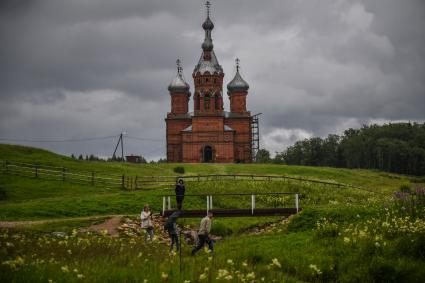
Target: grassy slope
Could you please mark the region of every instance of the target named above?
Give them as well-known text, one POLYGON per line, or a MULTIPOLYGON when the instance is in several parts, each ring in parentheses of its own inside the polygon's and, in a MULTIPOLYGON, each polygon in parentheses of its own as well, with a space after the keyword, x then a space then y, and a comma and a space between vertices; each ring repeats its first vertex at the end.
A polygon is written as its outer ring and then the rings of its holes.
MULTIPOLYGON (((119 213, 124 214, 137 214, 146 201, 151 204, 157 212, 161 207, 161 195, 172 192, 172 190, 127 192, 116 189, 43 180, 10 176, 0 174, 0 219, 5 220, 34 219, 111 214, 119 213)), ((365 170, 356 170, 264 164, 248 164, 244 165, 228 164, 184 164, 186 174, 233 173, 280 174, 333 181, 364 186, 380 192, 389 193, 408 181, 407 177, 384 173, 365 170)), ((361 201, 376 196, 361 191, 344 189, 342 194, 338 193, 336 188, 293 182, 262 182, 258 183, 245 181, 237 182, 187 183, 188 193, 241 192, 259 191, 263 192, 280 191, 305 193, 306 199, 301 200, 303 207, 314 205, 328 205, 329 201, 344 202, 348 199, 361 201)), ((27 147, 7 145, 0 145, 0 159, 72 168, 76 170, 100 171, 112 174, 155 175, 176 175, 173 171, 177 164, 129 164, 79 161, 43 150, 27 147)), ((250 202, 249 197, 245 199, 218 199, 214 201, 216 206, 227 207, 237 207, 242 200, 247 207, 250 202)), ((204 200, 197 198, 186 198, 187 207, 200 208, 204 206, 204 200)), ((293 201, 288 198, 287 202, 292 205, 293 201)), ((264 203, 265 207, 271 203, 264 203)))
MULTIPOLYGON (((259 165, 185 164, 186 174, 223 173, 247 173, 282 174, 334 181, 364 186, 385 194, 381 195, 352 189, 341 189, 295 182, 225 182, 187 183, 188 192, 231 192, 272 191, 301 192, 306 196, 300 201, 305 211, 293 218, 289 225, 278 225, 274 231, 261 235, 240 235, 245 229, 275 220, 275 218, 243 218, 215 219, 213 227, 214 233, 229 236, 217 244, 213 265, 208 260, 209 255, 201 253, 196 258, 188 257, 189 247, 184 245, 183 270, 184 277, 195 281, 208 265, 215 273, 209 277, 213 283, 218 268, 236 269, 254 271, 259 276, 265 276, 269 283, 273 279, 294 281, 321 281, 364 282, 382 279, 403 278, 412 282, 424 275, 423 261, 407 256, 401 256, 391 248, 384 253, 370 249, 366 255, 356 248, 347 248, 341 237, 334 238, 330 237, 317 238, 312 230, 319 219, 326 217, 344 225, 375 217, 392 192, 411 180, 407 177, 374 171, 273 165, 259 165), (268 269, 272 258, 278 258, 283 267, 268 269), (323 272, 320 277, 311 270, 310 264, 317 265, 323 272), (235 267, 227 265, 227 258, 235 261, 235 267), (410 277, 396 277, 402 275, 402 270, 407 270, 410 277), (241 266, 243 261, 248 261, 248 267, 241 266), (384 274, 373 274, 377 271, 384 274)), ((10 220, 21 219, 42 219, 119 213, 124 214, 137 214, 145 202, 149 202, 158 211, 161 206, 161 195, 167 191, 144 191, 128 192, 112 189, 10 176, 0 175, 0 219, 10 220)), ((21 272, 5 273, 4 279, 19 281, 45 281, 49 278, 71 282, 75 281, 75 275, 63 273, 59 267, 66 263, 84 272, 88 282, 115 281, 141 281, 147 277, 153 282, 160 282, 160 273, 165 272, 172 276, 170 282, 179 282, 178 266, 174 260, 167 257, 163 248, 154 246, 151 251, 140 243, 134 246, 126 244, 121 244, 120 252, 112 247, 100 245, 87 248, 85 257, 79 257, 78 253, 83 253, 77 245, 72 255, 64 256, 59 265, 48 265, 44 268, 32 267, 21 272), (149 257, 149 262, 142 264, 138 256, 140 250, 149 257), (112 250, 99 257, 99 251, 112 250)), ((6 159, 86 170, 105 171, 118 174, 159 175, 174 175, 173 169, 177 164, 143 165, 77 161, 42 150, 14 146, 0 145, 0 159, 6 159)), ((75 226, 88 225, 90 221, 76 221, 34 227, 32 231, 70 230, 75 226)), ((234 207, 249 204, 249 200, 216 198, 214 202, 216 207, 234 207)), ((186 198, 185 207, 198 208, 205 206, 204 199, 186 198)), ((259 205, 270 206, 277 200, 259 200, 259 205)), ((47 248, 40 246, 38 254, 46 253, 46 261, 50 258, 47 248)), ((19 253, 19 249, 8 251, 7 255, 13 259, 19 253)), ((197 225, 197 220, 186 219, 183 223, 197 225)), ((54 249, 55 253, 67 252, 60 246, 54 249)), ((291 206, 293 199, 283 200, 291 206)))

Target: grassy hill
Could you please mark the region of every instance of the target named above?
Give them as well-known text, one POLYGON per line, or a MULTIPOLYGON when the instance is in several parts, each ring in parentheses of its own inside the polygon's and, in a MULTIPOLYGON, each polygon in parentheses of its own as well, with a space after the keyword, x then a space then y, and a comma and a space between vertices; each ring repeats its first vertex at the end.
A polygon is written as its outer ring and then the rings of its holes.
MULTIPOLYGON (((423 179, 375 171, 262 164, 131 164, 79 161, 43 150, 20 146, 0 145, 0 159, 62 167, 80 170, 143 176, 154 175, 177 175, 173 168, 183 165, 186 174, 242 173, 283 175, 344 183, 366 188, 374 192, 351 188, 342 188, 300 181, 226 181, 186 182, 187 194, 234 192, 298 192, 303 195, 300 201, 303 211, 284 223, 278 217, 214 219, 213 233, 225 237, 216 246, 215 254, 201 253, 195 257, 189 257, 190 246, 183 244, 183 267, 180 275, 177 257, 167 252, 168 248, 159 243, 145 245, 142 238, 115 238, 93 235, 73 235, 63 241, 45 233, 61 230, 69 232, 74 228, 90 224, 89 220, 65 220, 71 217, 118 214, 137 215, 145 203, 149 203, 156 213, 162 208, 162 195, 172 193, 173 189, 128 191, 102 186, 94 186, 16 176, 0 173, 0 220, 17 220, 54 219, 60 221, 24 230, 3 230, 0 234, 0 280, 4 282, 46 282, 50 279, 56 282, 74 282, 78 281, 97 282, 144 282, 182 282, 187 279, 191 282, 274 282, 405 282, 419 282, 425 275, 425 211, 420 199, 420 191, 414 192, 415 186, 421 188, 423 179), (407 200, 394 200, 393 194, 401 189, 411 192, 407 200), (274 223, 260 233, 247 233, 251 228, 274 223)), ((216 197, 213 202, 216 208, 250 207, 249 197, 216 197)), ((284 197, 257 197, 258 207, 293 206, 294 200, 292 194, 284 197)), ((184 208, 204 208, 205 200, 200 197, 186 197, 184 208)), ((180 219, 179 225, 198 225, 198 220, 180 219)))
MULTIPOLYGON (((156 211, 161 209, 162 202, 161 195, 172 193, 173 189, 153 191, 136 191, 128 192, 106 186, 94 186, 55 181, 20 177, 2 174, 0 178, 0 219, 5 220, 38 219, 56 217, 64 217, 109 214, 134 214, 139 212, 144 203, 150 203, 156 211)), ((81 171, 93 171, 116 175, 125 174, 134 176, 165 175, 176 175, 173 169, 178 166, 184 166, 186 175, 199 174, 229 173, 270 174, 293 176, 300 176, 317 180, 332 181, 360 186, 388 195, 395 191, 401 185, 409 182, 410 178, 392 174, 362 170, 357 170, 265 164, 133 164, 114 162, 101 162, 79 161, 44 150, 28 147, 9 145, 0 145, 0 159, 68 168, 81 171)), ((299 192, 305 194, 305 199, 301 200, 301 206, 328 205, 330 201, 344 202, 357 200, 357 204, 362 204, 365 200, 376 198, 376 194, 353 189, 341 189, 306 183, 276 181, 270 182, 228 181, 213 182, 187 183, 187 193, 254 192, 299 192)), ((214 199, 215 206, 234 207, 242 201, 249 208, 250 202, 249 196, 244 199, 214 199)), ((203 207, 205 200, 198 198, 186 198, 187 207, 203 207)))

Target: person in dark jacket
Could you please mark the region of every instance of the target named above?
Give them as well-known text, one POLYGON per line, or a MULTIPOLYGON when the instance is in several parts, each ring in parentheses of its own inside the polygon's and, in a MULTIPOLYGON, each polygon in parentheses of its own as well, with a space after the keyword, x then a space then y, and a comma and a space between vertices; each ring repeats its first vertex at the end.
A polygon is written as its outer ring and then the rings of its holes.
POLYGON ((165 224, 165 226, 164 226, 168 233, 170 237, 171 241, 170 248, 170 253, 173 249, 174 243, 176 246, 176 251, 179 251, 179 241, 177 231, 177 226, 176 222, 178 217, 179 217, 181 212, 179 211, 175 211, 174 213, 170 215, 165 224))
POLYGON ((185 192, 185 188, 184 183, 182 179, 179 179, 176 185, 175 190, 177 206, 177 209, 180 210, 182 209, 182 205, 184 197, 185 192))

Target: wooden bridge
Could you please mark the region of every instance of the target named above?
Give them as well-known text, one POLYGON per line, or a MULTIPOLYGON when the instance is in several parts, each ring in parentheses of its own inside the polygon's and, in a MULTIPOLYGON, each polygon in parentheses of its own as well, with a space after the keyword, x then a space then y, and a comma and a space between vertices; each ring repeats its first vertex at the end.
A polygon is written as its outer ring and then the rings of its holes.
MULTIPOLYGON (((230 193, 214 194, 189 194, 184 197, 202 197, 206 199, 206 205, 205 209, 197 210, 181 210, 180 218, 183 217, 187 218, 192 217, 203 217, 209 212, 213 213, 214 217, 235 217, 258 216, 289 216, 297 213, 303 209, 299 205, 299 193, 289 193, 273 192, 271 193, 242 193, 234 194, 230 193), (256 208, 256 196, 273 196, 275 195, 294 195, 294 207, 262 208, 256 208), (229 208, 231 209, 220 208, 214 209, 213 204, 213 197, 236 197, 239 196, 251 196, 251 206, 248 208, 229 208)), ((163 201, 163 205, 161 213, 162 217, 168 217, 177 210, 172 208, 171 203, 171 199, 176 197, 174 195, 162 196, 163 201)))

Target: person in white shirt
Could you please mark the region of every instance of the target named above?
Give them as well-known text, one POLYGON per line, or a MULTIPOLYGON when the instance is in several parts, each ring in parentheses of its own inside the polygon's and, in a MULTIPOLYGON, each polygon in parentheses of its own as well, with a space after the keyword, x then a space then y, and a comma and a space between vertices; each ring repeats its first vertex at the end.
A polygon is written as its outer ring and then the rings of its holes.
POLYGON ((152 212, 151 212, 148 204, 145 204, 145 205, 142 212, 141 213, 141 228, 145 230, 145 234, 144 236, 145 242, 147 242, 148 234, 149 236, 151 241, 153 240, 154 234, 152 219, 152 212))

